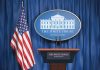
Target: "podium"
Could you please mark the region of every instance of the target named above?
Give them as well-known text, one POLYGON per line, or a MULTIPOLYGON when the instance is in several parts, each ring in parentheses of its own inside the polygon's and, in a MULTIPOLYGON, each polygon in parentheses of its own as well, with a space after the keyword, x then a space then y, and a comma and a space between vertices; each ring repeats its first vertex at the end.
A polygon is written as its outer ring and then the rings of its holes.
POLYGON ((50 70, 66 70, 66 64, 68 63, 72 63, 75 55, 80 49, 74 48, 39 48, 38 51, 41 55, 43 59, 44 63, 49 63, 50 65, 50 70))

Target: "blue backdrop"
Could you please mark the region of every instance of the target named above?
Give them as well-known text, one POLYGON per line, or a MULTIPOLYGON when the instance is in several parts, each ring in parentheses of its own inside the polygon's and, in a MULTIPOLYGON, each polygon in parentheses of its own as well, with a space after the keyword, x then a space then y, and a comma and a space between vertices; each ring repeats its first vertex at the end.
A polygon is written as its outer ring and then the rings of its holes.
MULTIPOLYGON (((70 11, 76 14, 80 19, 82 23, 82 29, 78 35, 71 39, 66 41, 62 42, 61 47, 66 48, 80 48, 80 52, 77 54, 73 63, 70 63, 65 66, 67 66, 67 70, 100 70, 100 33, 100 1, 98 0, 24 0, 25 9, 27 16, 28 23, 29 27, 33 46, 35 55, 36 65, 35 65, 29 70, 48 70, 49 66, 47 63, 43 63, 43 61, 41 57, 38 53, 37 49, 42 47, 44 48, 48 47, 51 48, 55 47, 55 43, 51 41, 46 40, 42 38, 35 32, 34 27, 34 22, 37 16, 43 12, 47 11, 48 10, 58 9, 62 9, 70 11)), ((14 52, 10 46, 10 43, 12 36, 13 35, 15 26, 18 21, 19 14, 20 12, 21 4, 21 0, 0 0, 0 70, 21 70, 19 65, 17 62, 14 52)))

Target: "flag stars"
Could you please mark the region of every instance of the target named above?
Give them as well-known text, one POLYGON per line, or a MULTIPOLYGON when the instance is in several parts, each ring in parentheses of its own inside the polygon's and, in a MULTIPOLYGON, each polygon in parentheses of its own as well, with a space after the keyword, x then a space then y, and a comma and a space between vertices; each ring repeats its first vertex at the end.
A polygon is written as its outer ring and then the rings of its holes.
POLYGON ((22 17, 25 18, 25 15, 22 17))
POLYGON ((24 8, 22 11, 24 12, 24 8))
POLYGON ((19 23, 17 25, 18 30, 21 35, 24 33, 22 32, 28 31, 27 21, 25 17, 25 13, 23 9, 21 15, 19 19, 19 23))

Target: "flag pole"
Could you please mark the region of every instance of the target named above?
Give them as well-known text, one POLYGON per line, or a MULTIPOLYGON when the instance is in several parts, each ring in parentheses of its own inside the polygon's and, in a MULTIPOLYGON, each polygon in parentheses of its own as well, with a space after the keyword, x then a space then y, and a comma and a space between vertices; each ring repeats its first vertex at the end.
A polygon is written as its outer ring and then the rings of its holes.
POLYGON ((23 0, 22 1, 22 7, 24 7, 24 4, 23 0))

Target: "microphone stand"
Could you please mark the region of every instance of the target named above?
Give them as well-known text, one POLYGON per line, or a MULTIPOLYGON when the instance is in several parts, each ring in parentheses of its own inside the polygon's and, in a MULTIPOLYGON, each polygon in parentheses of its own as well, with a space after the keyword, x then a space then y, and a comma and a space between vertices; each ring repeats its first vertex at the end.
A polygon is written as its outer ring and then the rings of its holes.
POLYGON ((61 41, 59 36, 57 37, 56 38, 56 48, 61 48, 61 41))

